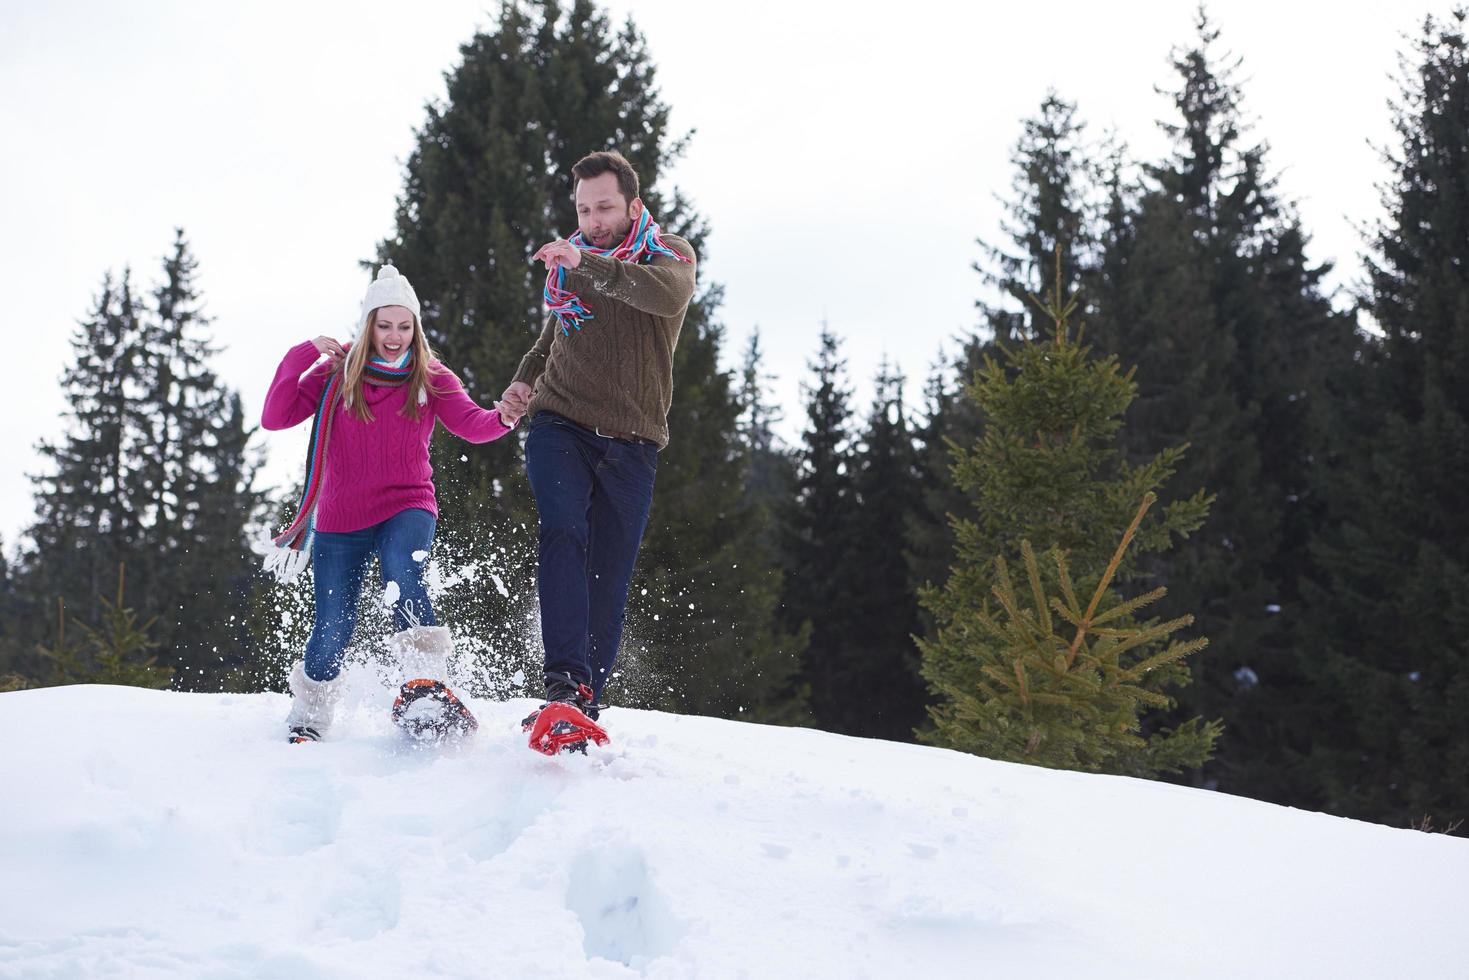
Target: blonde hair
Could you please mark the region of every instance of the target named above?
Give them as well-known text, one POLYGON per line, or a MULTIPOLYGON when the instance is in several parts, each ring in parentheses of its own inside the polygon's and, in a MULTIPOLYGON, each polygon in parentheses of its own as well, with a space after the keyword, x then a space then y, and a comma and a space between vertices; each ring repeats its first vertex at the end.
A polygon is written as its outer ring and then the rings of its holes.
MULTIPOLYGON (((362 396, 363 376, 373 350, 373 331, 379 307, 369 312, 365 319, 357 340, 348 352, 343 368, 343 404, 361 421, 370 422, 374 417, 362 396)), ((408 396, 399 414, 416 422, 419 418, 419 407, 427 401, 428 395, 438 393, 431 385, 431 376, 442 370, 435 366, 437 356, 428 343, 418 317, 414 313, 411 366, 411 371, 407 382, 408 396)))

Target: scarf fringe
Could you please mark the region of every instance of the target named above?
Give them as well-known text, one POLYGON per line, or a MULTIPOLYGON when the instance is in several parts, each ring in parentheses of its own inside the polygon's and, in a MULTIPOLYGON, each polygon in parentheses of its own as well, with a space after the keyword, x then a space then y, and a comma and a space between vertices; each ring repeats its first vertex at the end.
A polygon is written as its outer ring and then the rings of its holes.
POLYGON ((287 584, 299 578, 309 564, 312 556, 312 540, 315 535, 309 535, 300 548, 277 545, 273 536, 267 532, 251 542, 251 549, 263 558, 263 569, 271 574, 282 584, 287 584))

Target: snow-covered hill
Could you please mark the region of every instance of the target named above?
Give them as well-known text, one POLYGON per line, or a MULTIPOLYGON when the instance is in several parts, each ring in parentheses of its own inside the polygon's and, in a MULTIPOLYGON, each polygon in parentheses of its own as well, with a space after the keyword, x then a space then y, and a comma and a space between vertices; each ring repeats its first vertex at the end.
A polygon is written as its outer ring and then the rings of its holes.
POLYGON ((1398 830, 1144 781, 1063 773, 988 761, 933 749, 654 712, 615 710, 603 716, 616 741, 588 758, 544 758, 527 750, 517 724, 531 702, 474 703, 483 730, 470 743, 431 752, 404 747, 386 721, 387 690, 359 699, 328 743, 292 747, 281 739, 285 695, 183 695, 103 686, 0 694, 0 977, 520 978, 1195 977, 1469 977, 1469 841, 1398 830))

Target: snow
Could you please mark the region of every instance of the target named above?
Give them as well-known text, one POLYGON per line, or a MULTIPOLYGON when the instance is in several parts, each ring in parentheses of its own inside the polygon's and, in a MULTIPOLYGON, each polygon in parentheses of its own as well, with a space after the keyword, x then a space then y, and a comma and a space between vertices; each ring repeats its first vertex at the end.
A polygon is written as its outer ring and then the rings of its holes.
POLYGON ((602 716, 615 741, 587 757, 544 758, 526 749, 518 722, 535 702, 469 700, 482 729, 468 742, 417 750, 396 736, 386 715, 393 691, 376 682, 355 685, 329 742, 293 747, 282 739, 287 696, 182 694, 90 685, 0 695, 0 976, 714 978, 955 976, 1104 977, 1462 977, 1469 939, 1460 921, 1469 873, 1469 843, 1146 781, 1040 770, 930 748, 657 712, 613 708, 602 716))
POLYGON ((491 580, 502 597, 509 597, 510 593, 499 575, 494 572, 490 572, 491 580))

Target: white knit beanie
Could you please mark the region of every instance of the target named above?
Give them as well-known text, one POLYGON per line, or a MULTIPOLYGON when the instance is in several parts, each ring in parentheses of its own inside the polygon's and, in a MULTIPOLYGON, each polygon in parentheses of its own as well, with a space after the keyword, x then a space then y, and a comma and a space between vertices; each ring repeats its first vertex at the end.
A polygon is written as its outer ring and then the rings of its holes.
POLYGON ((410 310, 417 319, 421 320, 420 304, 415 292, 406 277, 401 276, 393 265, 386 264, 381 267, 376 278, 369 286, 362 303, 362 316, 364 321, 373 310, 387 306, 401 306, 410 310))

